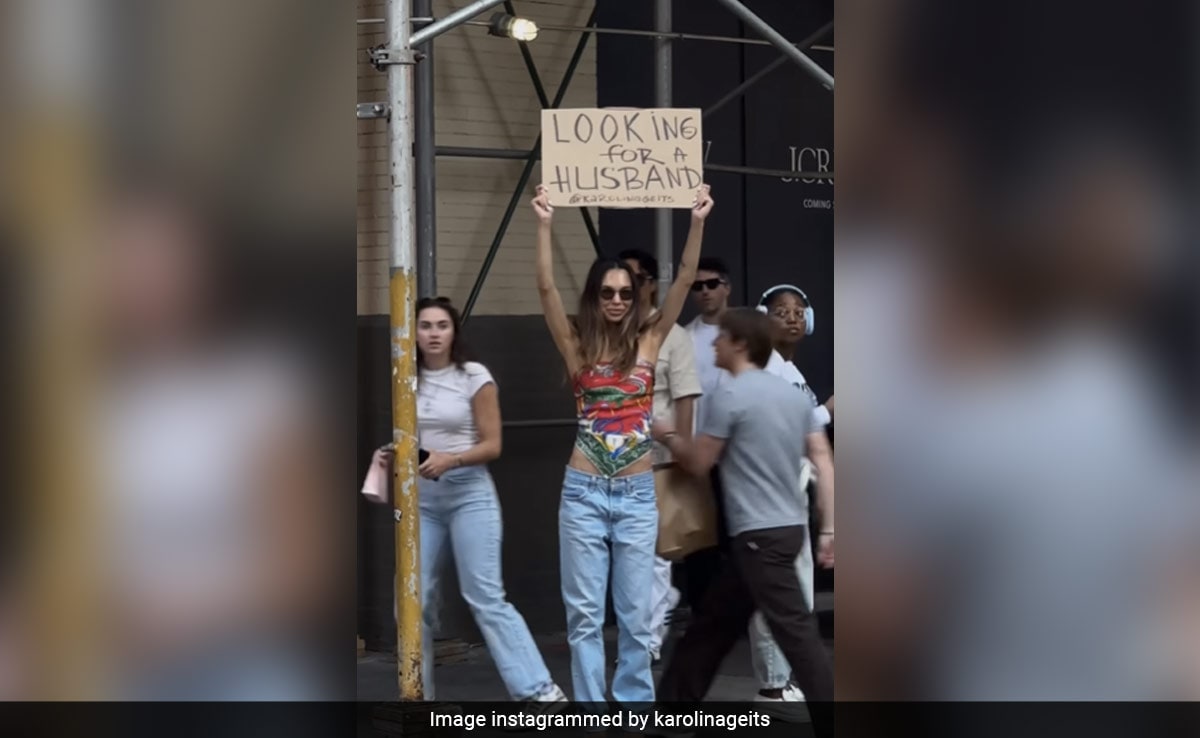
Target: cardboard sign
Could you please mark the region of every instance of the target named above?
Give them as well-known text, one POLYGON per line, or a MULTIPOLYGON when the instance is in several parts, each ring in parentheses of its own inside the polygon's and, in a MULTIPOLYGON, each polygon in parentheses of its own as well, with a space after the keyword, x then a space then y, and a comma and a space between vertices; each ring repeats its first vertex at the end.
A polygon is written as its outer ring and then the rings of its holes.
POLYGON ((660 208, 690 208, 703 180, 701 113, 700 109, 674 109, 579 108, 542 110, 542 183, 547 187, 551 205, 559 207, 660 208))

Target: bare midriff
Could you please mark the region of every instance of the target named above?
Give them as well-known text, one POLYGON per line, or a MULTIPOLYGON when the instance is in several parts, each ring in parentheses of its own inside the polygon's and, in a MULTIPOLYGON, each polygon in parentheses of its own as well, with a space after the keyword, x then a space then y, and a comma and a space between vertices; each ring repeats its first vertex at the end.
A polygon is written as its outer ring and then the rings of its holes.
MULTIPOLYGON (((596 476, 604 476, 586 456, 576 447, 572 453, 568 465, 572 468, 585 473, 596 476)), ((653 459, 649 456, 638 461, 615 474, 614 478, 634 475, 648 472, 653 470, 653 459)))

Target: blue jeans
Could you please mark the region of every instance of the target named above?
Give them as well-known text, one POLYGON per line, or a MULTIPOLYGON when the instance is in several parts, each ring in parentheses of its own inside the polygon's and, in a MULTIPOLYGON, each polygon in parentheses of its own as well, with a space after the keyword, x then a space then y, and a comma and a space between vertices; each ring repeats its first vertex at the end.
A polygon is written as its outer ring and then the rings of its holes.
POLYGON ((560 559, 563 598, 566 611, 575 701, 583 703, 605 703, 606 660, 603 633, 607 588, 611 569, 614 607, 619 630, 617 667, 612 685, 612 698, 619 703, 650 705, 655 699, 650 652, 652 603, 649 595, 653 585, 658 523, 653 474, 649 472, 625 477, 606 478, 567 468, 559 511, 560 559))
POLYGON ((473 615, 508 691, 514 699, 531 697, 552 683, 551 677, 523 618, 506 599, 501 573, 502 520, 494 483, 485 466, 454 468, 436 481, 419 479, 421 564, 424 626, 424 698, 433 700, 433 632, 436 628, 437 598, 442 559, 448 544, 452 548, 462 595, 473 615))

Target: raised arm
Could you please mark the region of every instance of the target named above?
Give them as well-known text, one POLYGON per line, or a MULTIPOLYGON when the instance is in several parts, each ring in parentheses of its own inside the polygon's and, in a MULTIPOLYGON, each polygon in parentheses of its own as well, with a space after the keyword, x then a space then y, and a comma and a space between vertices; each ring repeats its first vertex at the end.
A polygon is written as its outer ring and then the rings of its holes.
POLYGON ((579 360, 575 337, 562 302, 561 296, 554 282, 552 252, 552 226, 553 208, 550 204, 544 185, 537 185, 537 195, 532 202, 533 209, 538 220, 536 255, 536 271, 538 292, 545 318, 555 344, 567 365, 568 371, 572 377, 579 371, 579 360))
POLYGON ((681 312, 695 278, 699 261, 705 221, 713 206, 709 185, 703 185, 698 193, 691 212, 692 216, 688 236, 681 258, 678 271, 661 307, 661 318, 653 328, 660 342, 664 341, 669 330, 676 322, 681 312))

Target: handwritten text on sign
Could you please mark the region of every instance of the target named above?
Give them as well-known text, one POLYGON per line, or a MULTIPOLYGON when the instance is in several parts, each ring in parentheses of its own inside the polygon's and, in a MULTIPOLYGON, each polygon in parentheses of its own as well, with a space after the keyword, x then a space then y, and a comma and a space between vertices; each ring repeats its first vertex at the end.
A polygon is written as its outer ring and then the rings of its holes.
POLYGON ((617 208, 690 208, 703 179, 702 139, 699 109, 562 109, 542 111, 542 179, 549 192, 550 203, 555 206, 599 206, 617 208))

